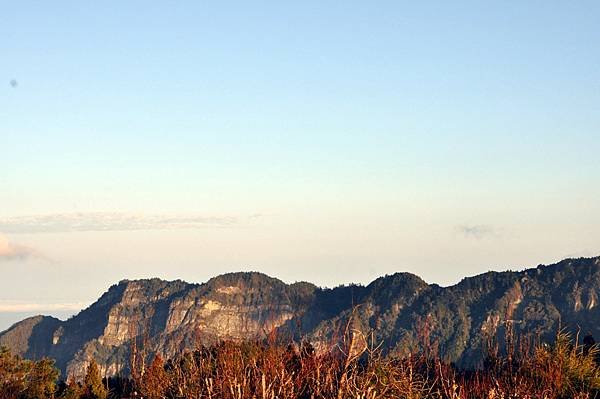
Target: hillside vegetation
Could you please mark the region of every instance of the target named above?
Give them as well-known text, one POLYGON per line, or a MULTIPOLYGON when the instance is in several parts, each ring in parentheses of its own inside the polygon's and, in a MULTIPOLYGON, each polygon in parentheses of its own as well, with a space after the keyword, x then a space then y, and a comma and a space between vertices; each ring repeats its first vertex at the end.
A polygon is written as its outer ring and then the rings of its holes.
POLYGON ((192 284, 181 281, 164 281, 159 279, 123 281, 113 286, 88 308, 66 321, 40 316, 22 321, 0 335, 0 344, 25 359, 37 360, 46 357, 54 360, 62 375, 82 379, 92 359, 96 362, 103 376, 129 375, 132 343, 142 340, 149 356, 159 355, 164 359, 171 359, 186 351, 216 345, 223 341, 237 342, 260 341, 273 334, 294 342, 308 342, 319 355, 330 353, 340 345, 348 325, 378 343, 382 357, 403 357, 424 349, 424 342, 435 342, 435 351, 440 361, 466 369, 481 368, 489 339, 496 336, 500 352, 504 352, 507 335, 536 337, 539 342, 552 342, 559 328, 573 334, 600 336, 600 310, 598 306, 600 287, 600 258, 566 259, 556 264, 520 271, 490 272, 465 279, 448 288, 429 283, 410 273, 398 273, 381 277, 366 286, 356 285, 321 288, 307 282, 288 284, 260 273, 232 273, 218 276, 202 284, 192 284))
POLYGON ((45 398, 94 399, 143 397, 148 399, 179 398, 251 399, 260 398, 280 399, 343 398, 370 399, 448 399, 503 398, 540 399, 595 398, 600 396, 600 368, 598 364, 598 349, 594 344, 578 345, 565 333, 559 333, 553 345, 534 343, 527 339, 516 340, 509 338, 505 345, 508 349, 502 356, 492 341, 485 355, 484 368, 474 371, 465 371, 445 362, 426 344, 427 349, 404 356, 382 356, 381 348, 370 346, 367 339, 360 332, 349 329, 337 350, 319 355, 309 343, 295 344, 271 340, 238 342, 226 341, 210 346, 182 352, 166 360, 159 355, 150 357, 143 347, 134 346, 130 360, 132 373, 130 378, 114 377, 102 380, 97 364, 91 361, 81 381, 57 382, 58 371, 47 358, 36 362, 23 360, 4 349, 0 352, 0 399, 41 399, 45 398))

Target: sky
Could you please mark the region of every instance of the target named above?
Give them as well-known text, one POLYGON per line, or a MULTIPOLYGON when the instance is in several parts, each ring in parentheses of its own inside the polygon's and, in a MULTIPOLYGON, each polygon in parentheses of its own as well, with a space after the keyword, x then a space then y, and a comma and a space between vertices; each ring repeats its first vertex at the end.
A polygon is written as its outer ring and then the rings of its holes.
POLYGON ((0 56, 0 330, 26 316, 40 313, 66 317, 91 303, 118 280, 152 277, 200 282, 227 271, 257 270, 289 282, 308 280, 322 286, 368 282, 382 275, 406 270, 441 285, 455 284, 463 277, 494 270, 518 270, 571 257, 600 255, 600 26, 600 2, 516 1, 496 2, 308 1, 296 2, 154 2, 6 1, 1 3, 0 56))

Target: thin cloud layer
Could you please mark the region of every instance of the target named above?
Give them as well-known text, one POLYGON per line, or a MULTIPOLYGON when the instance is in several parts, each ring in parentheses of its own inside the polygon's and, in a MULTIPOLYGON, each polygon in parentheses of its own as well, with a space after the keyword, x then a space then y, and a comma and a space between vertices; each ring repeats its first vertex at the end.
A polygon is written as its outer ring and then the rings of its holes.
POLYGON ((85 302, 65 303, 35 303, 16 301, 5 301, 0 301, 0 313, 11 313, 34 312, 45 312, 68 311, 77 311, 86 307, 90 304, 85 302))
POLYGON ((226 217, 187 215, 151 215, 120 213, 73 213, 38 215, 3 218, 0 218, 0 231, 7 233, 18 234, 68 232, 107 231, 152 230, 196 229, 210 227, 230 227, 240 224, 239 219, 234 217, 226 217))
POLYGON ((496 230, 492 226, 486 225, 459 225, 456 229, 460 234, 467 238, 481 239, 496 236, 497 234, 496 230))
POLYGON ((4 236, 0 235, 0 261, 23 260, 30 258, 35 258, 40 257, 40 254, 35 250, 29 247, 17 244, 11 242, 4 236))

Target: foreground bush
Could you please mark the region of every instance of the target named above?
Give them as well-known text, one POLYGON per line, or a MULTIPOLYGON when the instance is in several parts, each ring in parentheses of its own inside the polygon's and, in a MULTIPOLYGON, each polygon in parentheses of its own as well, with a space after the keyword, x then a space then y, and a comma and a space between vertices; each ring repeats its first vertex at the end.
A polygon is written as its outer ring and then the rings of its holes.
POLYGON ((382 357, 380 351, 369 349, 364 340, 353 337, 348 344, 318 355, 308 344, 297 346, 259 342, 242 343, 224 342, 218 345, 185 353, 176 358, 165 361, 158 355, 147 368, 133 364, 136 385, 142 396, 150 399, 171 398, 208 398, 231 399, 260 398, 269 399, 350 398, 363 399, 404 398, 408 399, 429 398, 469 399, 474 398, 504 399, 513 398, 589 398, 600 397, 600 369, 596 362, 598 348, 574 345, 567 335, 560 333, 553 346, 539 344, 531 347, 521 346, 516 350, 509 348, 507 355, 498 356, 498 351, 491 351, 483 369, 471 372, 459 370, 435 357, 421 353, 402 358, 382 357))
POLYGON ((60 373, 54 365, 54 361, 46 358, 37 361, 25 360, 12 354, 5 348, 0 348, 0 399, 44 399, 60 397, 66 399, 106 399, 108 394, 106 389, 97 364, 92 360, 89 365, 84 380, 80 382, 71 380, 66 384, 57 382, 60 373))
POLYGON ((13 355, 6 348, 0 348, 0 399, 7 399, 17 398, 30 399, 39 399, 52 397, 56 389, 56 381, 59 375, 58 371, 54 366, 54 361, 47 359, 36 361, 25 360, 13 355))
POLYGON ((57 398, 72 399, 139 398, 155 399, 172 398, 242 399, 392 399, 481 399, 533 399, 600 398, 600 369, 598 365, 599 352, 595 345, 578 345, 566 334, 559 333, 553 345, 534 344, 522 339, 517 346, 508 341, 501 353, 497 345, 490 344, 483 368, 477 371, 464 371, 442 361, 432 352, 426 351, 403 357, 383 356, 379 349, 369 348, 361 334, 355 331, 344 344, 334 346, 331 351, 317 352, 307 342, 299 345, 271 341, 227 342, 186 352, 171 359, 164 359, 159 355, 149 360, 142 351, 132 351, 131 378, 102 379, 98 365, 92 361, 83 380, 57 384, 58 373, 51 360, 29 361, 12 355, 5 349, 0 350, 0 399, 57 398))

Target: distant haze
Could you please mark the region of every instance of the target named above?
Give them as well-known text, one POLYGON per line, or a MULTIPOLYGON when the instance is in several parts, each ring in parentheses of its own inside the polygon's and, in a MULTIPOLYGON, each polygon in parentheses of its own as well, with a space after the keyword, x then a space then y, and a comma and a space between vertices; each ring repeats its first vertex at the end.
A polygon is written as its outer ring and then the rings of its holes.
POLYGON ((0 124, 0 329, 23 317, 18 311, 62 315, 96 299, 109 285, 125 278, 155 277, 200 282, 227 271, 260 271, 289 282, 307 280, 327 287, 349 282, 364 283, 387 273, 406 270, 443 285, 489 270, 521 269, 566 258, 600 255, 600 51, 600 3, 592 1, 553 3, 394 2, 242 2, 209 4, 185 1, 169 4, 132 1, 86 4, 78 2, 4 3, 0 29, 0 124))

